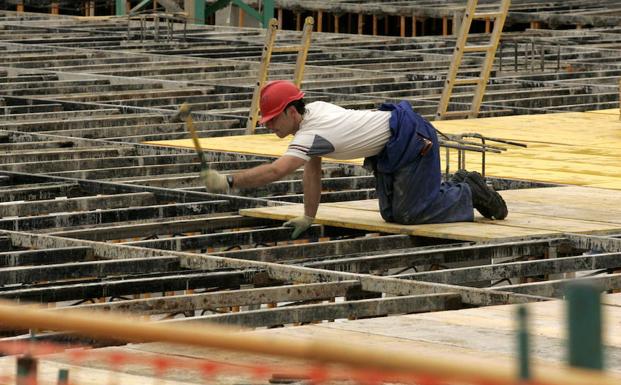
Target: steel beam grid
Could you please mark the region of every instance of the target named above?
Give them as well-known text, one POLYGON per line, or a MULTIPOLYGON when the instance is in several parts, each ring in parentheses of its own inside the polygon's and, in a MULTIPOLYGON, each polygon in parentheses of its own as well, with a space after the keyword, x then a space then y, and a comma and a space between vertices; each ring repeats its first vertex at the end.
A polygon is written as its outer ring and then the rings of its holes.
MULTIPOLYGON (((200 319, 254 327, 406 313, 544 300, 558 296, 565 277, 585 271, 614 272, 619 266, 620 239, 569 234, 556 238, 485 244, 472 244, 315 226, 300 243, 290 242, 280 222, 239 217, 238 208, 285 204, 301 199, 301 173, 250 194, 230 195, 206 194, 197 177, 198 161, 193 151, 145 145, 141 141, 189 138, 183 124, 169 121, 181 102, 190 102, 199 136, 238 135, 243 129, 263 40, 260 30, 213 27, 191 27, 184 42, 179 36, 164 42, 128 40, 128 24, 122 20, 80 23, 60 17, 46 23, 25 16, 19 23, 0 11, 0 84, 0 125, 0 202, 16 202, 1 210, 0 297, 57 304, 57 312, 70 305, 92 309, 126 311, 172 322, 200 319)), ((485 116, 603 108, 615 103, 619 91, 608 83, 621 74, 620 57, 621 35, 618 28, 583 31, 533 31, 507 34, 504 51, 483 106, 485 116), (571 73, 555 70, 560 65, 571 65, 571 73)), ((428 37, 417 39, 363 36, 327 35, 312 44, 305 83, 309 100, 327 100, 352 108, 369 108, 386 99, 409 99, 425 116, 433 115, 454 41, 450 38, 428 37)), ((324 165, 326 192, 321 193, 323 201, 342 201, 373 197, 373 177, 359 165, 324 165)), ((232 153, 206 152, 210 167, 227 172, 254 166, 270 158, 232 153)), ((288 76, 293 72, 294 56, 275 55, 273 76, 288 76)), ((525 181, 494 180, 495 187, 516 188, 538 185, 525 181)), ((592 277, 607 289, 618 287, 616 274, 592 277)), ((465 58, 466 67, 474 69, 482 58, 465 58)), ((282 31, 283 41, 296 39, 296 34, 282 31)), ((462 100, 471 90, 464 86, 462 100)))
MULTIPOLYGON (((503 77, 491 83, 484 105, 484 113, 494 115, 589 109, 613 107, 617 98, 616 85, 601 83, 594 95, 591 82, 580 82, 581 77, 604 75, 612 79, 619 74, 619 51, 608 49, 605 44, 618 44, 618 34, 611 30, 590 30, 589 34, 603 38, 605 43, 591 39, 582 32, 548 31, 506 34, 504 51, 498 54, 505 58, 502 69, 498 58, 497 71, 503 77), (570 67, 571 76, 559 78, 564 69, 570 67), (513 58, 517 63, 517 68, 513 68, 513 58)), ((330 39, 314 42, 309 57, 309 71, 305 83, 310 98, 325 98, 354 106, 372 106, 388 97, 413 99, 424 115, 431 116, 436 104, 428 102, 439 98, 442 76, 450 58, 450 39, 425 38, 425 43, 405 42, 392 37, 348 37, 347 49, 335 54, 334 43, 330 39), (355 104, 352 98, 353 92, 357 95, 355 104), (348 79, 336 81, 335 76, 348 79), (343 100, 342 93, 347 93, 347 99, 343 100)), ((37 68, 61 72, 86 71, 100 77, 128 76, 139 77, 144 81, 200 82, 212 88, 216 84, 218 98, 231 94, 233 83, 250 94, 256 68, 248 60, 255 52, 258 61, 262 45, 262 35, 248 31, 244 44, 240 47, 237 33, 224 29, 212 33, 195 29, 196 38, 181 48, 175 42, 166 50, 158 49, 150 52, 170 54, 170 60, 155 59, 145 55, 139 70, 123 68, 121 63, 92 64, 104 59, 85 52, 98 45, 93 40, 76 43, 73 38, 59 38, 58 44, 66 50, 64 64, 40 66, 45 59, 24 61, 18 57, 10 59, 12 67, 37 68), (224 57, 230 59, 221 63, 213 62, 224 57), (204 48, 205 44, 212 44, 213 48, 204 48), (209 65, 202 58, 210 58, 209 65), (234 71, 236 76, 227 76, 234 71)), ((157 89, 152 98, 143 93, 140 97, 141 103, 149 103, 150 107, 162 107, 169 115, 181 102, 195 97, 197 118, 225 114, 244 120, 249 97, 238 101, 238 105, 205 103, 209 95, 192 94, 192 89, 167 99, 160 96, 165 90, 157 89)), ((116 92, 111 95, 90 96, 85 94, 70 97, 75 101, 128 106, 137 102, 135 93, 133 99, 116 92)), ((273 76, 292 72, 294 57, 282 56, 282 63, 273 76)), ((125 29, 123 25, 111 24, 97 29, 108 32, 125 29)), ((151 51, 142 44, 134 46, 122 45, 123 49, 134 49, 139 52, 151 51)), ((119 57, 113 47, 98 47, 107 49, 106 55, 119 57)), ((482 59, 476 56, 468 59, 474 68, 482 59)), ((48 44, 50 39, 32 41, 30 45, 48 44)), ((467 100, 471 88, 463 87, 463 101, 467 100)), ((117 140, 122 140, 122 135, 112 135, 117 140)), ((68 103, 66 95, 61 97, 63 102, 68 103)), ((66 26, 69 36, 72 27, 66 26)), ((45 27, 38 27, 44 35, 45 27)))

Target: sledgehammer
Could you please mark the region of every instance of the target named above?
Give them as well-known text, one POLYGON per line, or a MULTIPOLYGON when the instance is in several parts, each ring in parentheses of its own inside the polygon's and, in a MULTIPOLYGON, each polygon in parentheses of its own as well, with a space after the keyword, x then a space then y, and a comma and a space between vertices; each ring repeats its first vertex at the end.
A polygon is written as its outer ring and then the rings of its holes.
POLYGON ((192 138, 193 142, 195 148, 201 164, 201 169, 205 169, 208 168, 207 162, 199 142, 197 134, 193 125, 193 121, 192 117, 190 113, 190 107, 187 103, 183 103, 180 107, 177 113, 172 116, 170 120, 172 122, 178 122, 185 121, 188 130, 192 138))

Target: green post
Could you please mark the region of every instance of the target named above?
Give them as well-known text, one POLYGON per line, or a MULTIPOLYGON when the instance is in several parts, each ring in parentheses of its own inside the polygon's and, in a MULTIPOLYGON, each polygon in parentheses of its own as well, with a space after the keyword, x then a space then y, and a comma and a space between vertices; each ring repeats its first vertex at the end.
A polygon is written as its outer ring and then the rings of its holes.
POLYGON ((193 23, 195 24, 199 24, 204 25, 205 23, 205 0, 194 0, 194 18, 193 23))
POLYGON ((126 0, 115 0, 116 8, 116 16, 121 16, 126 15, 126 0))
POLYGON ((600 290, 592 285, 584 283, 575 283, 567 287, 566 292, 566 296, 568 303, 568 324, 569 330, 568 353, 569 366, 599 370, 603 370, 602 322, 600 298, 600 290))
POLYGON ((68 369, 60 369, 58 374, 58 378, 57 385, 65 385, 69 384, 69 373, 68 369))
POLYGON ((262 20, 261 20, 263 28, 268 28, 270 20, 274 17, 274 0, 264 0, 263 3, 263 7, 262 20))
POLYGON ((31 384, 36 383, 37 375, 37 360, 31 356, 25 355, 17 359, 17 370, 16 385, 27 385, 31 384))
POLYGON ((528 317, 526 305, 521 305, 518 309, 518 331, 517 335, 519 362, 519 379, 522 381, 526 381, 530 379, 530 370, 529 347, 528 317))

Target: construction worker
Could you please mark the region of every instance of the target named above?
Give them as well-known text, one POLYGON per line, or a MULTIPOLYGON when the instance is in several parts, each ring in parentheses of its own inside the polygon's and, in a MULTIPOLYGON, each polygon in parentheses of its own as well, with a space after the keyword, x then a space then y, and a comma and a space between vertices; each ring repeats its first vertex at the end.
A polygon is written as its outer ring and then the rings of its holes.
POLYGON ((270 82, 261 90, 260 107, 262 115, 259 123, 263 124, 280 138, 294 135, 285 154, 271 163, 226 176, 214 170, 202 170, 201 175, 208 192, 222 193, 234 188, 249 188, 261 186, 280 179, 303 166, 304 214, 285 223, 285 226, 294 227, 293 240, 312 225, 317 212, 321 193, 322 156, 340 159, 365 158, 365 167, 374 171, 381 215, 388 223, 413 224, 474 221, 473 207, 486 217, 492 219, 504 219, 508 212, 503 198, 489 186, 479 173, 461 170, 448 182, 441 182, 439 147, 435 130, 429 122, 413 111, 409 103, 404 101, 398 104, 384 104, 377 110, 350 110, 322 101, 305 104, 303 92, 291 82, 279 80, 270 82))

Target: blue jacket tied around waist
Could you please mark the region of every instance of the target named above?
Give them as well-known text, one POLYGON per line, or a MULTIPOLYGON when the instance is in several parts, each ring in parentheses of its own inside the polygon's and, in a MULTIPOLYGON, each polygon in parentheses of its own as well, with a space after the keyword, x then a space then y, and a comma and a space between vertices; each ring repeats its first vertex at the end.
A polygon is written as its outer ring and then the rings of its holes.
POLYGON ((387 103, 380 105, 380 110, 391 111, 390 123, 391 137, 383 149, 377 156, 367 159, 365 163, 371 163, 376 176, 376 186, 381 214, 385 221, 405 224, 413 224, 472 221, 473 217, 472 199, 470 189, 464 184, 442 183, 440 168, 439 145, 435 129, 428 121, 414 111, 408 101, 402 101, 398 104, 387 103), (430 141, 432 146, 428 152, 422 153, 430 141))

